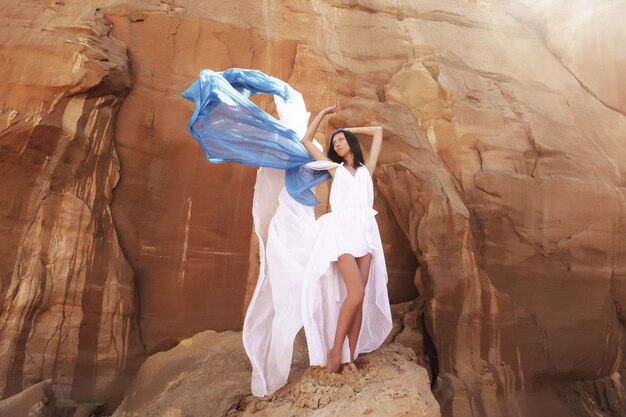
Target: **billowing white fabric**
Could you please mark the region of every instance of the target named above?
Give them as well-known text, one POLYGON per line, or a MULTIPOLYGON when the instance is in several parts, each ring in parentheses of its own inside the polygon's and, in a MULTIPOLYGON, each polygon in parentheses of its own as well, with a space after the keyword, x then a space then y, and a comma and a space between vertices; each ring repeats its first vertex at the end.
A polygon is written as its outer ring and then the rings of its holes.
MULTIPOLYGON (((346 288, 334 262, 346 247, 355 247, 354 252, 372 252, 373 256, 364 300, 362 326, 355 354, 370 352, 380 346, 391 329, 392 325, 387 289, 387 273, 380 235, 374 216, 376 212, 372 209, 373 189, 370 175, 365 167, 360 167, 355 177, 344 167, 333 162, 316 161, 306 165, 314 169, 326 169, 337 167, 330 198, 331 211, 315 221, 313 207, 303 205, 294 200, 284 188, 284 171, 267 168, 258 169, 253 202, 253 215, 256 233, 259 239, 261 265, 257 283, 244 320, 243 343, 253 368, 251 388, 255 396, 270 395, 287 382, 296 334, 304 325, 311 365, 326 365, 326 354, 332 346, 340 307, 346 294, 346 288), (348 230, 361 238, 349 239, 348 230)), ((294 91, 295 101, 287 103, 274 96, 281 123, 291 128, 302 138, 309 117, 300 94, 294 91)), ((342 356, 342 363, 349 362, 349 348, 346 340, 342 356)))

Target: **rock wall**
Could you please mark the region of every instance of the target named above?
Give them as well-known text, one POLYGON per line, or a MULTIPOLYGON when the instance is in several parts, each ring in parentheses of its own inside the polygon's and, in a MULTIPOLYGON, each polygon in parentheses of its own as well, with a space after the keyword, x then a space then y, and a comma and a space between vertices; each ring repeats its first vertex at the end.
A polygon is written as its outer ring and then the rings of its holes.
POLYGON ((114 139, 114 130, 120 105, 131 88, 126 46, 110 36, 110 24, 92 8, 90 21, 62 19, 58 14, 59 5, 29 5, 16 2, 3 10, 1 38, 3 60, 0 84, 3 94, 1 109, 0 170, 0 221, 2 232, 0 243, 0 392, 6 397, 47 378, 53 378, 57 397, 84 400, 119 395, 134 373, 128 359, 144 352, 139 338, 133 269, 124 255, 110 207, 114 189, 119 179, 119 160, 114 139))
POLYGON ((552 1, 524 0, 511 8, 516 17, 526 21, 530 25, 535 27, 542 35, 548 48, 555 54, 566 68, 581 82, 582 86, 594 95, 607 106, 626 115, 626 80, 623 75, 626 70, 626 33, 623 29, 622 19, 626 12, 626 4, 622 1, 602 1, 591 4, 584 0, 577 0, 566 2, 551 0, 552 1))
MULTIPOLYGON (((2 306, 0 321, 0 385, 4 397, 52 376, 56 397, 116 403, 127 378, 147 354, 161 351, 204 329, 239 329, 256 273, 256 247, 252 235, 250 206, 255 170, 231 164, 209 165, 185 128, 192 106, 177 96, 204 68, 253 67, 292 83, 314 112, 339 97, 345 108, 331 118, 318 139, 338 126, 378 123, 385 127, 384 149, 375 176, 377 209, 390 272, 390 294, 395 303, 419 296, 424 308, 421 325, 442 416, 521 416, 535 398, 546 415, 565 408, 563 398, 574 398, 562 384, 599 384, 622 373, 626 292, 625 121, 622 98, 606 84, 623 85, 614 72, 623 65, 618 54, 600 53, 604 64, 582 66, 585 55, 563 47, 564 39, 590 34, 559 29, 558 13, 535 2, 453 1, 325 0, 247 4, 243 2, 103 1, 98 3, 69 1, 27 7, 13 0, 2 13, 3 98, 0 143, 1 222, 0 263, 2 306)), ((615 15, 614 2, 599 1, 588 10, 592 16, 615 15)), ((613 32, 609 31, 596 50, 609 50, 613 32)), ((624 396, 618 388, 605 390, 616 403, 624 396)), ((260 97, 257 104, 271 112, 270 98, 260 97)))

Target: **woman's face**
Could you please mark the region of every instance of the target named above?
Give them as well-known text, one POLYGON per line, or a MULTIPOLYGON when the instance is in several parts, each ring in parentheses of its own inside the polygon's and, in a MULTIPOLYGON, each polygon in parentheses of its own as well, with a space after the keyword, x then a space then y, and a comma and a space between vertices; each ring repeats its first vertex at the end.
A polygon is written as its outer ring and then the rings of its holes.
POLYGON ((350 151, 350 147, 347 141, 343 132, 338 132, 333 138, 333 147, 335 151, 340 157, 344 158, 350 151))

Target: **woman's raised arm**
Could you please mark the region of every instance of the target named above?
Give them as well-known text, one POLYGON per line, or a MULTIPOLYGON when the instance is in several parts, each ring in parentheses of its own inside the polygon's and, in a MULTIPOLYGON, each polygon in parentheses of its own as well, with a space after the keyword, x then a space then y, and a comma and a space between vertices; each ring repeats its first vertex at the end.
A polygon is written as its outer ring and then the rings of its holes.
POLYGON ((325 154, 316 147, 313 143, 314 136, 322 120, 327 114, 334 113, 337 109, 338 105, 337 104, 325 108, 320 111, 309 125, 305 134, 302 140, 302 143, 307 150, 312 156, 315 160, 330 160, 325 154))
POLYGON ((346 128, 344 129, 356 134, 366 134, 374 137, 373 139, 368 158, 365 164, 370 174, 373 174, 374 170, 375 169, 382 145, 383 131, 382 127, 378 126, 376 127, 360 127, 346 128))
POLYGON ((321 110, 320 111, 309 125, 303 138, 302 137, 302 142, 305 147, 313 157, 317 160, 329 160, 313 143, 314 136, 322 120, 327 114, 334 113, 337 109, 337 104, 333 105, 321 110))

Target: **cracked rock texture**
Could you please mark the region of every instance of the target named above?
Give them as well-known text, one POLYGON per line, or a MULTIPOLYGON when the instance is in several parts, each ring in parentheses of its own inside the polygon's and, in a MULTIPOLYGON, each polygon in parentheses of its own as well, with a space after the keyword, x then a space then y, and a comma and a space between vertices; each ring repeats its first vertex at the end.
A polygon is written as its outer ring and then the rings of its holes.
POLYGON ((13 2, 3 7, 0 40, 2 46, 0 124, 0 293, 0 390, 3 399, 45 379, 52 378, 55 397, 105 401, 112 396, 119 396, 134 373, 132 358, 143 353, 137 322, 136 286, 132 267, 123 253, 111 209, 114 188, 119 180, 120 163, 114 140, 116 120, 121 104, 132 87, 126 46, 111 36, 111 26, 101 13, 91 10, 90 19, 61 16, 62 1, 54 4, 13 2))
POLYGON ((358 369, 344 369, 340 374, 332 374, 320 367, 308 368, 304 333, 297 338, 289 383, 272 395, 260 399, 249 394, 251 368, 242 346, 240 333, 205 331, 183 341, 173 349, 150 356, 144 363, 127 391, 127 395, 112 417, 182 416, 195 417, 227 416, 240 417, 261 417, 348 416, 367 415, 375 417, 398 417, 403 416, 440 417, 439 405, 430 390, 428 372, 416 363, 416 355, 412 350, 396 343, 386 344, 374 353, 362 356, 357 361, 358 369))
POLYGON ((623 29, 623 18, 626 14, 626 4, 622 1, 599 1, 592 5, 584 0, 574 0, 569 2, 536 0, 523 0, 517 3, 519 9, 512 11, 519 19, 526 19, 529 25, 534 25, 543 35, 547 45, 567 68, 580 80, 582 85, 606 105, 626 115, 626 79, 623 75, 626 71, 626 33, 623 29))
MULTIPOLYGON (((255 169, 231 164, 209 164, 185 127, 193 106, 178 96, 203 68, 254 67, 292 83, 314 112, 339 97, 344 107, 320 130, 319 141, 338 126, 381 124, 385 129, 385 143, 375 177, 377 211, 389 269, 389 290, 393 303, 418 299, 403 320, 398 341, 409 347, 434 378, 434 392, 444 416, 581 415, 612 416, 624 409, 623 369, 626 290, 626 125, 624 93, 624 2, 408 0, 216 1, 207 2, 139 0, 28 2, 6 0, 0 16, 0 73, 0 303, 0 392, 3 399, 50 378, 55 399, 100 403, 110 412, 119 404, 123 390, 144 359, 204 330, 238 330, 257 274, 257 247, 252 234, 251 200, 255 169)), ((274 109, 268 96, 254 100, 267 111, 274 109)), ((320 198, 327 198, 328 186, 321 186, 320 198)))

